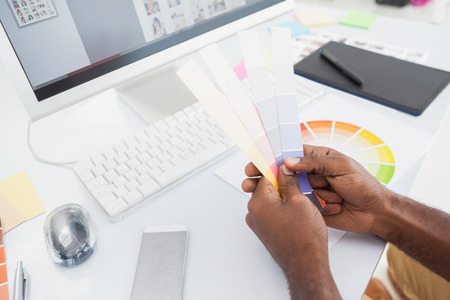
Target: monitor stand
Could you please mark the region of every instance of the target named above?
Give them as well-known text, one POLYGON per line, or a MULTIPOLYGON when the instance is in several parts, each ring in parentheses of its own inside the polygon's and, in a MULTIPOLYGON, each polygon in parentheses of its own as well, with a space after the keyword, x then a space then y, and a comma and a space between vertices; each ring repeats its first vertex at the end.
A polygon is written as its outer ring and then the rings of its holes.
POLYGON ((115 89, 118 94, 119 98, 129 105, 147 124, 152 124, 196 102, 197 101, 195 97, 176 74, 177 66, 173 63, 158 69, 120 86, 115 89))
POLYGON ((31 128, 30 142, 38 157, 55 162, 73 162, 94 154, 127 137, 131 134, 170 115, 197 101, 176 74, 177 67, 172 63, 161 68, 157 69, 129 82, 101 93, 91 98, 37 121, 33 122, 31 128))

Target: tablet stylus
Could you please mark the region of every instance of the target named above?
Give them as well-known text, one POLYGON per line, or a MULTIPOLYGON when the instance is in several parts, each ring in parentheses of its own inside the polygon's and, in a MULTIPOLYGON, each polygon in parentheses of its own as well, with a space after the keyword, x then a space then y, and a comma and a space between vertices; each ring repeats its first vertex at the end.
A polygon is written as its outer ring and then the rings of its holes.
POLYGON ((359 85, 361 85, 364 83, 362 78, 347 66, 340 61, 332 54, 327 50, 323 48, 319 49, 321 57, 322 57, 331 64, 339 70, 342 74, 350 79, 354 82, 359 85))

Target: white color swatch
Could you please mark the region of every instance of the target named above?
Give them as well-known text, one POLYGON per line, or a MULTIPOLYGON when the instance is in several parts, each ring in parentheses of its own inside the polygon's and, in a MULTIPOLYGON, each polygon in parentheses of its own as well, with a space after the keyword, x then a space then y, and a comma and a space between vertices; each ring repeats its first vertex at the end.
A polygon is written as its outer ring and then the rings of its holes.
POLYGON ((232 68, 223 54, 220 50, 217 44, 212 44, 200 50, 200 53, 217 82, 219 86, 243 124, 247 129, 250 135, 265 159, 276 179, 279 171, 275 161, 274 155, 265 130, 257 110, 249 95, 246 91, 243 85, 239 80, 232 68))
POLYGON ((270 79, 266 66, 261 45, 256 31, 248 30, 250 31, 243 31, 238 33, 239 40, 246 70, 251 88, 252 95, 265 129, 278 167, 283 163, 277 110, 273 84, 270 79))
POLYGON ((251 137, 243 124, 226 98, 217 88, 195 61, 191 59, 178 70, 177 74, 200 102, 204 106, 206 110, 222 129, 247 156, 254 164, 257 168, 271 183, 277 190, 278 186, 277 181, 269 166, 265 161, 263 156, 251 137))

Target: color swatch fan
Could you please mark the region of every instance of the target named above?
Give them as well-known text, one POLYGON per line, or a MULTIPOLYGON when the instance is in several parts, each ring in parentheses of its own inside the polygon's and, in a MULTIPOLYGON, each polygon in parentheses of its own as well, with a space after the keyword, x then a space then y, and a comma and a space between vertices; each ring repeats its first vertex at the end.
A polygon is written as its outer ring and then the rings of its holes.
MULTIPOLYGON (((240 81, 218 46, 214 44, 199 51, 214 78, 220 91, 197 63, 192 59, 182 66, 177 74, 222 129, 248 157, 258 169, 273 185, 277 190, 278 186, 277 179, 278 169, 287 157, 303 157, 303 145, 295 91, 294 74, 292 60, 291 34, 289 29, 273 27, 271 31, 272 37, 273 81, 270 77, 264 58, 257 34, 253 31, 245 31, 238 34, 243 54, 245 67, 250 84, 250 92, 246 89, 240 81)), ((298 180, 302 191, 321 211, 324 206, 312 189, 305 173, 298 173, 298 180)))

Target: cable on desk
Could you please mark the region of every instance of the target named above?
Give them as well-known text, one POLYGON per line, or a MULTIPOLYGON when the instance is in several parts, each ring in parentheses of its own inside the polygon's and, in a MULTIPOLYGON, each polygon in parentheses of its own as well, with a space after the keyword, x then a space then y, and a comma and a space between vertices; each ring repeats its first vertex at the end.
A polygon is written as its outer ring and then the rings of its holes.
POLYGON ((53 161, 40 157, 34 149, 31 143, 31 121, 28 121, 27 134, 27 140, 28 146, 31 152, 35 158, 39 161, 43 163, 52 165, 56 166, 67 167, 72 164, 78 161, 79 160, 71 161, 65 161, 60 162, 56 161, 53 161))

